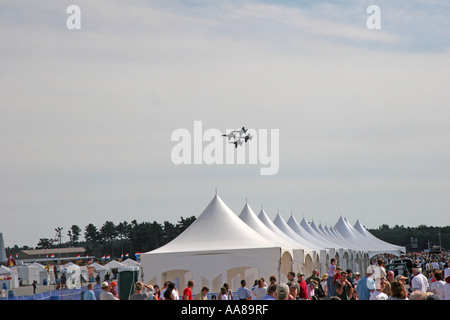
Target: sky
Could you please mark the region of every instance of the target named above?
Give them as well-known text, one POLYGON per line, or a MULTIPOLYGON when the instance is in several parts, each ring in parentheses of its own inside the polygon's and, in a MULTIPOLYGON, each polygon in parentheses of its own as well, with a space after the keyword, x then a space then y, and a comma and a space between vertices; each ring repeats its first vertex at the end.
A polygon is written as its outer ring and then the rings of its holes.
POLYGON ((54 239, 56 227, 63 227, 63 241, 68 241, 67 231, 74 224, 83 229, 91 223, 100 228, 106 221, 121 222, 168 221, 175 223, 182 217, 199 216, 217 192, 234 213, 239 214, 247 201, 257 214, 262 205, 271 219, 279 212, 286 221, 292 213, 299 221, 303 218, 331 226, 343 215, 353 224, 358 220, 369 229, 383 224, 444 226, 450 224, 450 67, 450 6, 447 1, 281 1, 193 1, 118 0, 76 1, 27 1, 7 0, 0 2, 0 228, 7 246, 36 246, 41 238, 54 239), (177 143, 171 140, 172 132, 181 128, 194 134, 194 121, 201 121, 203 130, 211 128, 222 130, 241 127, 279 131, 279 171, 272 175, 260 175, 261 164, 174 164, 171 154, 177 143), (66 9, 74 4, 80 7, 80 29, 69 30, 66 23, 71 16, 66 9), (375 3, 380 9, 380 29, 369 29, 367 8, 375 3))

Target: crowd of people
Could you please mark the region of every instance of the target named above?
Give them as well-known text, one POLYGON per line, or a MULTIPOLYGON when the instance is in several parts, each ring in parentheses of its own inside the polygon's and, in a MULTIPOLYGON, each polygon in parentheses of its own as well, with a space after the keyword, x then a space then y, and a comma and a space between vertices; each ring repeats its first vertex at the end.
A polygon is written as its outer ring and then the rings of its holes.
MULTIPOLYGON (((242 279, 240 288, 234 293, 228 283, 224 283, 218 294, 211 295, 210 300, 450 300, 450 270, 447 257, 425 256, 415 256, 413 262, 412 277, 408 278, 400 274, 396 276, 393 270, 386 271, 385 265, 391 261, 386 257, 379 257, 367 268, 363 276, 358 272, 353 273, 351 269, 343 270, 337 263, 337 259, 331 259, 328 273, 320 275, 317 269, 312 270, 312 275, 306 278, 305 274, 300 272, 296 274, 292 271, 287 273, 287 283, 277 283, 276 276, 271 276, 267 284, 264 277, 256 280, 251 287, 247 286, 247 282, 242 279)), ((166 281, 161 289, 156 285, 152 285, 139 282, 135 283, 135 292, 128 299, 133 300, 208 300, 209 287, 204 286, 194 295, 194 281, 189 280, 181 295, 174 282, 166 281)), ((117 283, 104 281, 102 285, 100 300, 118 300, 117 283)), ((92 287, 88 287, 84 297, 85 301, 95 299, 92 287)))

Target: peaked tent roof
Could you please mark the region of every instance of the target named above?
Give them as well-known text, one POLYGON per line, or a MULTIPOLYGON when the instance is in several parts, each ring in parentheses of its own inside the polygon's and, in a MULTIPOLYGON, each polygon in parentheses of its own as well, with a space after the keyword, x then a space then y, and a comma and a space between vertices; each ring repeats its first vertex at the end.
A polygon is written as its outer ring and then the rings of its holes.
POLYGON ((9 268, 5 266, 1 265, 0 268, 0 274, 8 274, 12 273, 12 269, 9 268))
POLYGON ((97 271, 100 270, 104 270, 108 269, 106 267, 99 264, 95 262, 87 266, 90 267, 95 267, 93 268, 97 271))
POLYGON ((343 217, 341 216, 335 226, 335 228, 340 234, 362 250, 366 250, 369 251, 369 256, 372 256, 378 253, 385 252, 394 253, 398 254, 400 250, 396 250, 391 247, 386 247, 379 243, 377 243, 366 237, 365 237, 344 221, 343 217))
POLYGON ((323 227, 320 224, 319 226, 319 230, 321 230, 326 237, 332 241, 342 246, 343 247, 349 247, 347 248, 358 250, 358 248, 353 244, 342 238, 342 236, 337 234, 333 231, 332 232, 332 228, 328 228, 327 226, 323 227))
POLYGON ((320 240, 313 237, 300 225, 292 214, 291 215, 287 222, 287 225, 295 232, 301 237, 308 241, 309 242, 314 244, 320 248, 321 249, 326 249, 330 248, 322 242, 320 240))
POLYGON ((124 266, 123 263, 120 262, 115 260, 113 260, 111 261, 106 264, 105 265, 106 268, 115 269, 117 269, 124 266))
POLYGON ((300 226, 314 238, 323 243, 324 247, 327 248, 337 248, 341 247, 337 244, 333 243, 321 235, 313 226, 313 220, 310 225, 306 220, 304 217, 300 223, 300 226))
POLYGON ((136 261, 130 258, 127 259, 122 262, 122 263, 124 267, 131 266, 139 266, 139 262, 136 261))
POLYGON ((258 216, 259 220, 268 228, 273 232, 286 241, 290 243, 292 243, 294 248, 300 248, 305 249, 312 250, 312 248, 306 247, 303 245, 297 242, 293 239, 288 236, 287 234, 282 231, 271 221, 267 215, 267 214, 262 208, 258 216))
POLYGON ((264 237, 250 227, 244 222, 224 203, 220 197, 216 194, 210 203, 200 215, 184 232, 167 244, 148 253, 149 254, 177 252, 207 251, 216 250, 229 250, 257 248, 269 248, 280 247, 280 245, 264 237))
POLYGON ((384 241, 378 238, 373 235, 357 220, 355 224, 354 229, 361 233, 362 235, 379 243, 388 247, 392 247, 394 249, 401 250, 399 251, 405 252, 407 252, 406 251, 405 247, 395 245, 384 241))
POLYGON ((38 267, 40 271, 44 271, 48 272, 47 271, 43 265, 37 262, 34 262, 30 265, 35 266, 37 266, 38 267))
POLYGON ((303 219, 300 224, 309 232, 313 232, 311 233, 314 237, 318 237, 327 243, 334 246, 334 248, 337 248, 350 249, 350 247, 346 246, 343 247, 338 243, 332 241, 323 233, 321 231, 315 224, 313 220, 309 225, 306 220, 304 219, 303 219), (305 228, 306 223, 309 227, 309 229, 305 228))
POLYGON ((251 208, 247 202, 238 217, 247 224, 247 225, 260 234, 271 240, 276 242, 283 247, 288 248, 295 248, 292 242, 289 242, 275 233, 270 229, 257 217, 255 213, 251 208))
POLYGON ((317 245, 310 242, 303 238, 293 230, 292 229, 284 220, 279 213, 278 213, 276 217, 273 222, 279 229, 291 238, 302 245, 306 248, 310 248, 314 250, 319 250, 324 249, 317 245))

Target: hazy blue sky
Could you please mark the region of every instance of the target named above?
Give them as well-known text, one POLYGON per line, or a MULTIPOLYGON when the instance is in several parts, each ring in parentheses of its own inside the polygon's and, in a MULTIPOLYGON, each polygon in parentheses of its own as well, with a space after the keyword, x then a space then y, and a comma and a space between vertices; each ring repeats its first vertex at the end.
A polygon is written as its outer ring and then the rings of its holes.
POLYGON ((292 214, 329 225, 335 223, 342 213, 353 225, 358 218, 368 229, 382 225, 450 225, 450 32, 450 7, 448 1, 223 1, 10 1, 0 2, 0 227, 6 246, 23 245, 35 246, 40 238, 53 238, 55 227, 62 226, 65 242, 67 230, 74 224, 83 228, 91 222, 99 228, 106 221, 178 221, 181 216, 199 215, 211 200, 217 187, 221 198, 239 215, 247 199, 256 213, 262 204, 270 217, 274 218, 278 209, 285 220, 292 214), (276 176, 260 176, 260 165, 173 165, 170 156, 175 143, 169 140, 174 129, 185 128, 192 131, 195 120, 203 121, 203 128, 231 128, 280 129, 280 169, 276 176), (366 8, 373 3, 381 7, 381 30, 368 30, 366 8), (66 9, 71 3, 81 7, 81 30, 68 30, 66 9))

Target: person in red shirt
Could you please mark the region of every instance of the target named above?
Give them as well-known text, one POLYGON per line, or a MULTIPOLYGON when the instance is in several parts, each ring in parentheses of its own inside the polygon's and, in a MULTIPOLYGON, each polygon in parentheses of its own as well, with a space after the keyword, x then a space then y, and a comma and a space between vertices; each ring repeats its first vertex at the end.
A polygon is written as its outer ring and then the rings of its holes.
POLYGON ((183 300, 193 300, 192 288, 194 287, 194 282, 193 280, 189 280, 187 284, 187 286, 183 292, 183 300))
POLYGON ((342 269, 339 265, 338 267, 337 265, 336 270, 333 280, 332 284, 335 285, 337 279, 341 279, 341 275, 342 269))
POLYGON ((300 299, 308 299, 309 297, 308 291, 307 284, 304 278, 304 274, 303 273, 299 273, 297 274, 298 280, 299 281, 297 281, 300 287, 300 290, 298 294, 300 299))

